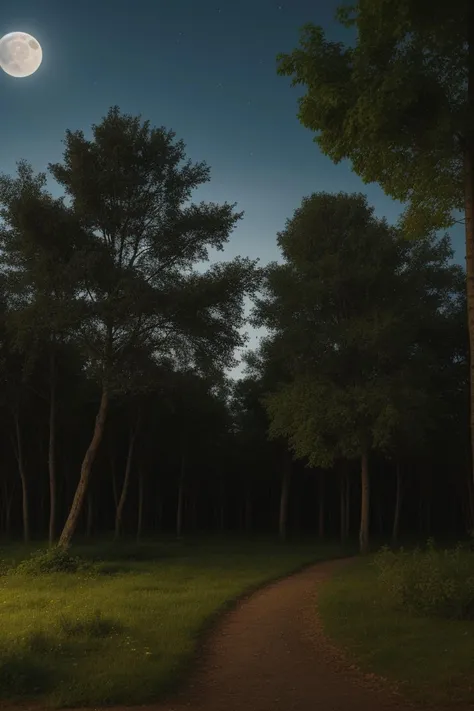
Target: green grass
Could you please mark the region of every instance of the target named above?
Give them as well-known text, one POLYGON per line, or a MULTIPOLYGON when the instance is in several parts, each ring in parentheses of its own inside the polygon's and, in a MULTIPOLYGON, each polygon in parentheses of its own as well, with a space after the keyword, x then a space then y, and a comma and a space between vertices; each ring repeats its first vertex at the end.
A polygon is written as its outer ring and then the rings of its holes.
MULTIPOLYGON (((217 542, 202 541, 191 544, 151 543, 144 545, 85 547, 74 549, 74 554, 100 562, 98 573, 59 573, 31 576, 8 573, 0 576, 0 698, 4 701, 21 701, 29 697, 49 706, 85 706, 115 704, 142 704, 161 699, 183 683, 203 632, 220 611, 246 591, 290 572, 309 562, 341 556, 341 548, 304 543, 283 546, 265 542, 217 542)), ((9 561, 5 567, 14 566, 31 554, 33 547, 0 547, 0 558, 9 561)))
POLYGON ((474 703, 474 622, 415 616, 394 608, 380 590, 377 573, 370 560, 359 560, 342 570, 324 584, 320 597, 320 611, 325 629, 330 638, 347 650, 349 658, 356 662, 363 671, 373 673, 397 684, 401 693, 407 697, 429 706, 474 703))

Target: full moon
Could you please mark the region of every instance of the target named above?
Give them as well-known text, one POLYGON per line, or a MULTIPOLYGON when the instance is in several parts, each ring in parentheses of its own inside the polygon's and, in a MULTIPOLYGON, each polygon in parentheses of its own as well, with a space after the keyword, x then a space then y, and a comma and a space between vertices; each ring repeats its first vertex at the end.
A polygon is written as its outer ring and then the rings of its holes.
POLYGON ((9 75, 17 78, 30 76, 38 69, 42 61, 42 49, 39 43, 34 37, 29 34, 21 32, 12 32, 3 36, 0 40, 0 67, 9 75))

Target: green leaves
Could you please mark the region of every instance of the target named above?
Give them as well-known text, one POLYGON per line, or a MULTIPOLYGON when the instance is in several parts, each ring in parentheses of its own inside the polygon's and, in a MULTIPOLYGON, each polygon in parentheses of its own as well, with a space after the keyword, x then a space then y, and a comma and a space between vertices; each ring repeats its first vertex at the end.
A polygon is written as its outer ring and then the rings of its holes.
POLYGON ((449 240, 428 237, 418 242, 408 242, 398 230, 375 218, 372 209, 361 195, 331 195, 319 192, 304 200, 279 237, 285 262, 268 267, 265 289, 254 314, 255 324, 270 328, 270 336, 261 344, 259 370, 275 373, 268 382, 265 404, 270 420, 270 435, 286 438, 298 458, 306 458, 311 466, 329 467, 338 458, 357 458, 368 448, 391 453, 395 448, 420 447, 426 443, 426 434, 439 413, 436 404, 441 372, 451 367, 455 353, 452 339, 445 348, 434 345, 453 327, 453 314, 460 305, 457 300, 463 289, 460 269, 449 262, 452 255, 449 240))
POLYGON ((278 73, 292 77, 293 84, 305 86, 306 92, 299 102, 299 118, 303 125, 317 133, 316 139, 322 151, 336 162, 349 158, 356 173, 366 182, 378 182, 388 195, 409 205, 403 227, 413 235, 453 225, 453 212, 463 207, 462 143, 471 130, 472 119, 467 112, 467 71, 466 32, 468 8, 467 0, 455 0, 454 4, 436 2, 427 9, 410 0, 361 0, 352 8, 339 11, 338 20, 358 31, 355 47, 327 41, 322 28, 310 24, 302 29, 299 47, 290 54, 278 56, 278 73))

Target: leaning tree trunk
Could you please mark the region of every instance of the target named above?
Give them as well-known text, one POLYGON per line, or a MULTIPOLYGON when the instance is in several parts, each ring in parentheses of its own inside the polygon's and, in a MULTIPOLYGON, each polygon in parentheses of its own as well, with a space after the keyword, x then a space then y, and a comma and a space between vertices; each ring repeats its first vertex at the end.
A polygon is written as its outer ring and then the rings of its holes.
POLYGON ((14 415, 16 444, 15 448, 18 466, 18 470, 22 489, 22 509, 23 531, 23 538, 25 543, 29 542, 30 538, 29 502, 28 501, 28 485, 25 468, 23 444, 18 410, 14 415))
POLYGON ((370 510, 370 492, 369 469, 369 459, 368 452, 364 451, 361 457, 361 506, 360 529, 359 536, 360 552, 365 555, 369 549, 369 532, 370 510))
POLYGON ((92 468, 100 446, 103 437, 107 415, 109 399, 107 390, 103 388, 98 414, 97 413, 93 435, 82 463, 80 477, 70 511, 59 540, 58 545, 64 548, 68 547, 76 530, 83 507, 90 478, 92 468))
POLYGON ((280 540, 285 541, 287 537, 287 525, 288 511, 289 495, 291 475, 291 458, 288 456, 288 461, 285 463, 282 476, 279 513, 279 534, 280 540))
POLYGON ((396 493, 394 515, 392 533, 392 545, 397 545, 399 537, 399 527, 401 510, 402 498, 402 478, 401 467, 399 463, 397 463, 396 470, 396 493))
POLYGON ((56 457, 55 453, 56 437, 56 363, 54 350, 52 349, 50 355, 50 391, 49 424, 48 459, 49 483, 50 510, 49 512, 49 546, 53 544, 55 538, 56 520, 56 500, 57 496, 56 492, 57 488, 56 481, 56 457))
POLYGON ((132 424, 129 435, 129 443, 127 455, 126 464, 121 494, 116 508, 115 525, 115 539, 119 539, 123 516, 123 512, 129 488, 132 464, 133 454, 138 428, 138 417, 136 422, 132 424))

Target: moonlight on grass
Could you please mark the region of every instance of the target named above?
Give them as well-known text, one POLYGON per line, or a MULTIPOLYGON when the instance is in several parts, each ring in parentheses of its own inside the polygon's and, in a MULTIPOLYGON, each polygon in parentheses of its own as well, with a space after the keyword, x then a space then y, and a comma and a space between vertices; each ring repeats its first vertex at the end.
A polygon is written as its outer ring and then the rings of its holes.
POLYGON ((42 50, 38 41, 32 36, 26 33, 20 32, 12 32, 3 36, 0 40, 0 67, 9 75, 17 78, 30 76, 38 69, 42 61, 42 50))

